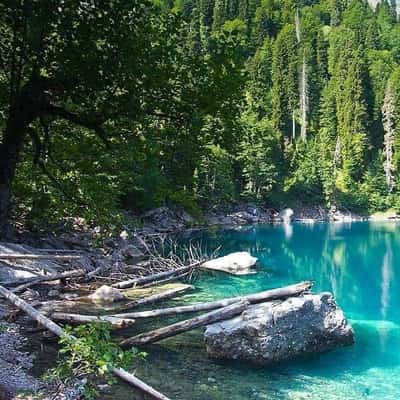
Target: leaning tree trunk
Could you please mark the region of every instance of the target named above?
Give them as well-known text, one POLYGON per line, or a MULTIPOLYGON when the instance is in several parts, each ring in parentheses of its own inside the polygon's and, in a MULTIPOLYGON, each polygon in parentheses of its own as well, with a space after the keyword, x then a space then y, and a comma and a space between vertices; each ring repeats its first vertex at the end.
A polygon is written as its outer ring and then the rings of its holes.
POLYGON ((21 123, 18 119, 15 111, 12 110, 13 116, 10 115, 6 130, 4 134, 2 143, 0 145, 0 237, 7 236, 9 232, 9 220, 11 208, 11 189, 15 174, 19 156, 23 143, 26 129, 20 128, 21 123))
POLYGON ((38 77, 32 77, 28 83, 24 86, 16 96, 10 107, 7 123, 0 145, 0 237, 5 236, 9 233, 9 220, 11 208, 11 191, 21 150, 29 127, 30 123, 36 119, 40 114, 43 95, 43 80, 38 77))

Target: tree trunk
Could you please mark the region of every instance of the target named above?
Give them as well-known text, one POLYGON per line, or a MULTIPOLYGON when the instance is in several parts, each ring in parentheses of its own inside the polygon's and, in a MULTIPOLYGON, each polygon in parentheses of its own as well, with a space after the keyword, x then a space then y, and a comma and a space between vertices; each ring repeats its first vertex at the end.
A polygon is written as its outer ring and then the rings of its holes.
POLYGON ((16 96, 14 103, 10 105, 9 113, 7 122, 0 147, 0 237, 6 237, 9 233, 9 220, 11 209, 11 192, 13 183, 20 154, 30 123, 36 119, 40 114, 43 97, 43 79, 33 76, 30 80, 20 91, 16 96))

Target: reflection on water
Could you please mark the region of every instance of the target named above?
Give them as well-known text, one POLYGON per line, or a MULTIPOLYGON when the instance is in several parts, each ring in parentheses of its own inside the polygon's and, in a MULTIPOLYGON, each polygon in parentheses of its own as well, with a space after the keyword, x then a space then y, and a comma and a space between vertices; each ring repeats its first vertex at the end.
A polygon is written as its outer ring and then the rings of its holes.
POLYGON ((382 264, 381 271, 382 269, 381 287, 382 291, 381 298, 381 313, 382 319, 386 319, 390 293, 390 283, 392 275, 392 271, 391 271, 393 260, 393 254, 390 240, 386 239, 386 250, 382 264))
MULTIPOLYGON (((196 283, 197 290, 174 303, 194 302, 237 295, 284 285, 307 279, 315 281, 315 291, 331 291, 350 319, 356 332, 356 345, 307 359, 283 363, 272 368, 258 368, 238 363, 216 363, 206 358, 201 331, 190 332, 164 341, 150 348, 148 361, 137 370, 138 375, 174 399, 192 400, 245 400, 249 399, 292 400, 308 399, 317 400, 354 400, 363 399, 398 400, 400 391, 400 232, 396 223, 356 223, 348 224, 293 224, 291 233, 284 225, 274 226, 250 227, 245 229, 202 234, 198 237, 212 249, 222 246, 222 252, 247 251, 260 259, 258 274, 245 277, 237 277, 214 273, 203 273, 196 283)), ((120 384, 109 398, 114 400, 133 399, 131 391, 120 384)), ((144 329, 138 325, 132 329, 144 329)), ((127 337, 133 330, 124 333, 127 337)))

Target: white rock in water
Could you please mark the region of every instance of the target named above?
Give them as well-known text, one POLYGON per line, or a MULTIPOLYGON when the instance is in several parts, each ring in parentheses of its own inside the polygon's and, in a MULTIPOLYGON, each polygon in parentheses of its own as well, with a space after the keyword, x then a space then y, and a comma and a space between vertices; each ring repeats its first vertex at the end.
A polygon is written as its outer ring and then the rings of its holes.
POLYGON ((330 350, 340 346, 351 345, 354 341, 354 331, 346 319, 342 311, 337 305, 330 293, 324 293, 319 295, 309 294, 298 297, 293 297, 283 301, 268 302, 257 305, 251 306, 238 317, 208 326, 204 336, 208 355, 216 359, 234 359, 252 362, 261 365, 269 364, 301 356, 318 353, 330 350))
POLYGON ((116 289, 106 285, 104 285, 99 288, 92 294, 88 297, 92 300, 96 302, 109 303, 120 301, 126 298, 124 296, 118 289, 116 289))
POLYGON ((287 208, 280 211, 279 215, 285 223, 286 222, 290 222, 294 214, 294 212, 291 208, 287 208))
POLYGON ((257 258, 253 257, 247 252, 235 252, 223 257, 208 261, 202 264, 200 268, 225 272, 236 275, 242 275, 254 273, 251 269, 257 262, 257 258))

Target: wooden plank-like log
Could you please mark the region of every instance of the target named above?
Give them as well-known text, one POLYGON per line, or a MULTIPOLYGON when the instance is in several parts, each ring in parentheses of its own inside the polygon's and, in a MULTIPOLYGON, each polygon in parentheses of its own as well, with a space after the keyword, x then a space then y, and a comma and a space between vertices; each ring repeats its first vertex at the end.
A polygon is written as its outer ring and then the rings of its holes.
POLYGON ((175 315, 186 313, 192 313, 213 310, 224 307, 242 300, 247 300, 252 304, 285 298, 293 296, 297 296, 309 290, 312 286, 312 282, 307 281, 296 284, 280 288, 265 291, 253 294, 241 296, 214 301, 183 306, 173 307, 162 309, 157 309, 146 311, 142 311, 127 313, 122 313, 114 314, 113 316, 121 318, 131 318, 135 319, 146 318, 151 318, 175 315))
POLYGON ((68 261, 73 260, 80 259, 83 257, 80 255, 65 255, 43 254, 0 254, 0 260, 61 260, 68 261))
POLYGON ((250 303, 247 301, 240 301, 230 305, 190 319, 178 322, 174 324, 148 332, 140 334, 124 340, 119 344, 123 347, 136 346, 140 346, 156 342, 196 328, 204 326, 224 320, 229 319, 243 312, 250 303))
MULTIPOLYGON (((23 300, 2 286, 0 286, 0 294, 7 299, 13 304, 27 313, 32 318, 59 337, 62 337, 66 334, 62 327, 53 322, 53 321, 36 310, 23 300)), ((112 367, 111 372, 115 375, 153 398, 157 400, 169 400, 166 396, 154 389, 123 369, 112 367)), ((71 338, 76 340, 72 335, 71 338)))
POLYGON ((135 286, 139 286, 150 283, 156 281, 160 281, 167 278, 175 275, 179 275, 189 271, 194 268, 201 264, 199 263, 193 263, 193 264, 186 266, 174 269, 143 277, 136 278, 116 283, 110 286, 120 289, 124 289, 129 288, 135 286))
POLYGON ((57 313, 51 313, 51 319, 53 320, 76 323, 80 324, 93 323, 102 323, 106 322, 110 323, 112 328, 119 329, 125 328, 135 323, 135 320, 131 319, 125 319, 116 317, 108 316, 81 315, 81 314, 57 313))

